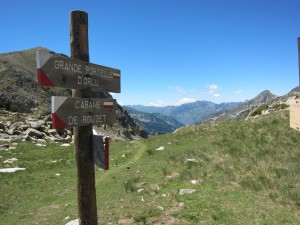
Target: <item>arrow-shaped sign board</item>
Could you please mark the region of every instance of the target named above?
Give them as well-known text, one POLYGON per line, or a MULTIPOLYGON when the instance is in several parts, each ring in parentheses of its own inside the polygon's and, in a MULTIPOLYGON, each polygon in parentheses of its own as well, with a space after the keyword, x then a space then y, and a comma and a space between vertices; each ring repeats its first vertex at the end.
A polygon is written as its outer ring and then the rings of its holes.
POLYGON ((71 58, 58 54, 54 54, 47 52, 43 52, 37 51, 36 54, 37 70, 38 84, 42 86, 57 87, 75 89, 96 91, 113 92, 120 93, 120 70, 94 64, 71 58))
POLYGON ((52 96, 51 98, 52 122, 52 128, 58 128, 75 127, 84 126, 99 125, 108 124, 110 125, 116 123, 116 99, 85 98, 78 98, 62 97, 52 96))

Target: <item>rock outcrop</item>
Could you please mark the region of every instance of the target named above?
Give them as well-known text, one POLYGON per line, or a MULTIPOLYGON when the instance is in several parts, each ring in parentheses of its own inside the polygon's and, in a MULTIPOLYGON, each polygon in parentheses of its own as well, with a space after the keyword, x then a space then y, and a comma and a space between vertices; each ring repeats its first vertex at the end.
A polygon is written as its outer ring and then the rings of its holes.
POLYGON ((37 118, 30 114, 13 112, 2 110, 0 112, 0 141, 6 142, 21 141, 32 141, 47 140, 55 142, 72 142, 72 130, 68 129, 52 129, 52 122, 50 116, 46 116, 42 118, 37 118))

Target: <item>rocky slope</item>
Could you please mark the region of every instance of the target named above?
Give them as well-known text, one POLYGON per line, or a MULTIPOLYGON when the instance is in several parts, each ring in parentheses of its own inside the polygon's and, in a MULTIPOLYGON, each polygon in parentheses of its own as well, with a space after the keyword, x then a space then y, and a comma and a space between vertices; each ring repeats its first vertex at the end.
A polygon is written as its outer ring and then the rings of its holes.
POLYGON ((72 129, 51 129, 52 122, 50 116, 40 117, 38 118, 31 114, 15 112, 12 112, 1 109, 0 112, 0 142, 9 142, 32 141, 37 141, 41 142, 47 140, 55 142, 62 142, 67 143, 72 141, 72 129))
MULTIPOLYGON (((46 116, 50 115, 50 96, 71 96, 71 91, 66 89, 52 88, 38 86, 36 79, 36 51, 49 51, 47 48, 40 47, 29 49, 29 50, 0 54, 0 108, 12 112, 31 114, 38 118, 43 118, 46 116)), ((118 123, 112 127, 106 126, 96 128, 104 133, 106 129, 110 134, 117 138, 129 139, 129 140, 137 138, 143 138, 147 137, 148 133, 137 125, 129 115, 120 105, 118 105, 117 114, 117 119, 118 123)), ((100 93, 95 93, 93 97, 102 98, 111 98, 110 93, 98 92, 100 93)))
POLYGON ((211 115, 203 120, 199 121, 198 123, 208 122, 225 121, 234 121, 243 120, 248 118, 252 116, 255 116, 259 114, 265 114, 269 112, 278 110, 283 109, 288 107, 288 100, 294 97, 299 94, 299 87, 294 89, 290 92, 283 96, 277 96, 273 94, 268 90, 264 91, 254 98, 250 100, 246 101, 239 106, 233 109, 229 110, 225 110, 215 114, 211 115))
POLYGON ((0 107, 10 111, 31 113, 34 108, 38 108, 39 112, 43 114, 50 111, 50 100, 49 96, 53 95, 62 96, 67 96, 71 94, 70 90, 52 88, 38 87, 36 80, 36 64, 35 57, 36 51, 50 51, 40 47, 22 51, 0 54, 0 107))
POLYGON ((286 95, 280 96, 272 100, 271 105, 273 105, 283 103, 288 103, 288 102, 290 99, 294 99, 296 97, 300 97, 300 86, 297 87, 293 89, 288 93, 286 95))

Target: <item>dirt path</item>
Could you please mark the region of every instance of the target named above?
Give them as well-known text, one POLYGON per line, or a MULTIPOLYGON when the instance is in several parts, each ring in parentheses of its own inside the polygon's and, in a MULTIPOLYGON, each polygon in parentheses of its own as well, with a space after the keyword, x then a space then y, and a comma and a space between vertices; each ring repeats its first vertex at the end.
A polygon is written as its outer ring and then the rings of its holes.
POLYGON ((97 179, 97 181, 96 185, 100 183, 109 176, 114 176, 114 175, 119 173, 122 169, 123 170, 127 169, 127 166, 129 166, 133 163, 139 160, 145 151, 146 147, 147 146, 140 141, 134 141, 134 150, 132 154, 128 160, 127 163, 125 163, 117 167, 110 167, 110 169, 109 170, 102 173, 101 174, 100 179, 97 179))

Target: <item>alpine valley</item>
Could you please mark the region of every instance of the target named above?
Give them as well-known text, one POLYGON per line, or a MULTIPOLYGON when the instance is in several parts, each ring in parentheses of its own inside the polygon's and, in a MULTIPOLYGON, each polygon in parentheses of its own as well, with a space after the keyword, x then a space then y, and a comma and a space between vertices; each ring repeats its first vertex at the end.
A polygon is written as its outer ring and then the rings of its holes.
POLYGON ((153 107, 155 106, 129 105, 125 107, 133 108, 140 111, 150 113, 158 113, 167 116, 172 117, 184 125, 188 125, 193 124, 207 117, 208 116, 217 112, 234 108, 240 105, 240 102, 233 102, 217 104, 207 101, 196 101, 192 103, 183 104, 179 106, 153 107))
POLYGON ((148 133, 152 134, 158 132, 168 132, 173 131, 182 126, 196 124, 200 124, 205 122, 228 121, 235 121, 247 119, 249 116, 254 115, 261 106, 265 106, 265 109, 274 110, 284 107, 289 98, 296 96, 299 91, 299 88, 295 88, 287 94, 283 96, 277 96, 273 94, 268 90, 262 92, 252 99, 241 102, 233 102, 216 104, 208 101, 196 101, 192 103, 183 104, 179 106, 172 106, 160 107, 137 105, 128 105, 123 107, 128 111, 130 116, 134 119, 136 123, 143 127, 148 133))

